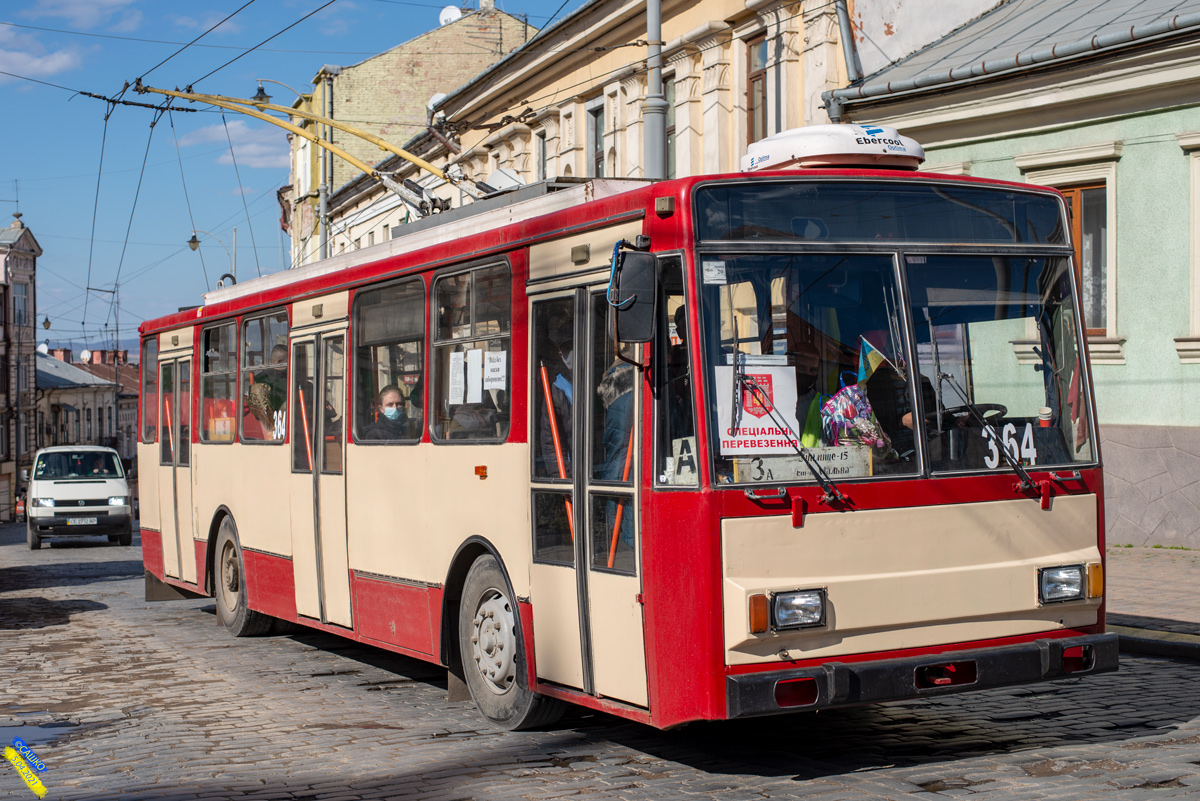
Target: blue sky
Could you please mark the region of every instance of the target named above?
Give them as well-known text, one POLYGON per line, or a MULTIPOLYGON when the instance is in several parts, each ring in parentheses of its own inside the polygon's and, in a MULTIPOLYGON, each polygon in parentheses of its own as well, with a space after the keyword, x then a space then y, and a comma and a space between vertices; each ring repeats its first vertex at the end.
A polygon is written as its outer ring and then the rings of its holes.
MULTIPOLYGON (((284 269, 287 255, 275 193, 288 179, 286 133, 280 129, 237 114, 174 112, 151 129, 152 109, 117 106, 105 122, 108 104, 77 92, 113 97, 140 76, 147 85, 173 89, 193 83, 196 91, 245 97, 255 93, 257 77, 278 80, 304 92, 322 64, 351 65, 436 27, 443 4, 432 0, 338 0, 317 12, 328 0, 219 0, 188 3, 141 0, 9 0, 0 7, 0 73, 0 95, 5 121, 0 139, 0 224, 8 225, 17 210, 45 251, 38 263, 38 339, 95 349, 111 341, 118 322, 112 303, 114 283, 119 282, 121 340, 128 343, 141 321, 201 302, 201 295, 230 267, 225 249, 202 233, 199 255, 185 246, 194 228, 210 232, 231 248, 236 225, 238 274, 243 279, 284 269), (313 16, 230 64, 221 66, 314 11, 313 16), (189 48, 176 51, 231 14, 231 18, 189 48), (48 332, 40 327, 45 317, 52 322, 48 332)), ((496 0, 497 8, 527 17, 537 28, 578 8, 584 0, 496 0)), ((291 93, 278 85, 264 84, 279 104, 291 104, 291 93)), ((138 96, 130 89, 123 99, 154 103, 157 96, 138 96)))

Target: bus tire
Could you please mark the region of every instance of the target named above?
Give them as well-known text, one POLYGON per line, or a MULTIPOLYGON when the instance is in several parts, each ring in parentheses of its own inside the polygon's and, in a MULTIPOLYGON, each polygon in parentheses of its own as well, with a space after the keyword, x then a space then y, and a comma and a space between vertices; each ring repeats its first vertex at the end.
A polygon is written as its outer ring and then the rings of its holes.
POLYGON ((120 533, 118 541, 120 546, 131 546, 133 542, 132 526, 128 526, 124 531, 120 533))
POLYGON ((41 547, 41 539, 39 534, 34 529, 31 523, 27 523, 27 541, 28 547, 32 550, 39 550, 41 547))
POLYGON ((251 610, 247 606, 244 564, 235 525, 230 517, 224 517, 219 528, 215 556, 214 592, 218 617, 227 630, 235 637, 256 636, 266 633, 271 625, 271 617, 251 610))
POLYGON ((509 596, 508 583, 495 557, 487 553, 474 562, 465 580, 459 612, 459 650, 466 683, 478 710, 491 724, 507 730, 522 730, 550 724, 562 716, 565 708, 561 702, 533 692, 519 679, 526 669, 522 634, 516 605, 509 596))

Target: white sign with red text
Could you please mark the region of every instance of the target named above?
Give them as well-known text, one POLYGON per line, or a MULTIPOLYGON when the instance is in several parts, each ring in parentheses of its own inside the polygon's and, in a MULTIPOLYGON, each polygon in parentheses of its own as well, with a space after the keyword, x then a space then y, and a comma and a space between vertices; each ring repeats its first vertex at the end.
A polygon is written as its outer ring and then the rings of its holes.
POLYGON ((797 396, 795 368, 788 366, 745 366, 740 372, 744 376, 740 397, 740 408, 736 429, 730 428, 733 409, 733 367, 718 365, 715 369, 715 391, 717 400, 721 455, 729 456, 795 453, 800 429, 797 420, 797 396))

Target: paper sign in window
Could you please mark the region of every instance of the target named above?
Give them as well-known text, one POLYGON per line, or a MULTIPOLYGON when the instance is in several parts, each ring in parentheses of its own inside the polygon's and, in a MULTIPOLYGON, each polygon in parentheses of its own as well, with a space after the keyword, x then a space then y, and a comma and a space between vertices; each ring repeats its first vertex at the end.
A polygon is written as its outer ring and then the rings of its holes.
POLYGON ((467 403, 478 403, 482 402, 483 364, 483 351, 479 349, 466 351, 466 375, 467 403))
POLYGON ((449 395, 448 402, 452 405, 458 405, 464 403, 465 385, 465 354, 461 352, 454 352, 450 354, 449 373, 449 395))
POLYGON ((489 351, 484 354, 484 367, 483 390, 506 390, 506 351, 489 351))

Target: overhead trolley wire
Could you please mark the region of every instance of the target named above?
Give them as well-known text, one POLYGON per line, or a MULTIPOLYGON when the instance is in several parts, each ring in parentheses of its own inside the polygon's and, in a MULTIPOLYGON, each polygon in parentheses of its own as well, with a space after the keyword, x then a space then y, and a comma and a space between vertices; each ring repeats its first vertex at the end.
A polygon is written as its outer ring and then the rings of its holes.
MULTIPOLYGON (((98 211, 99 197, 103 167, 108 124, 113 108, 111 104, 108 111, 104 116, 104 122, 100 152, 99 165, 96 178, 96 187, 89 249, 87 286, 91 286, 91 274, 94 252, 96 224, 98 211)), ((85 290, 83 319, 86 320, 88 294, 85 290)))

